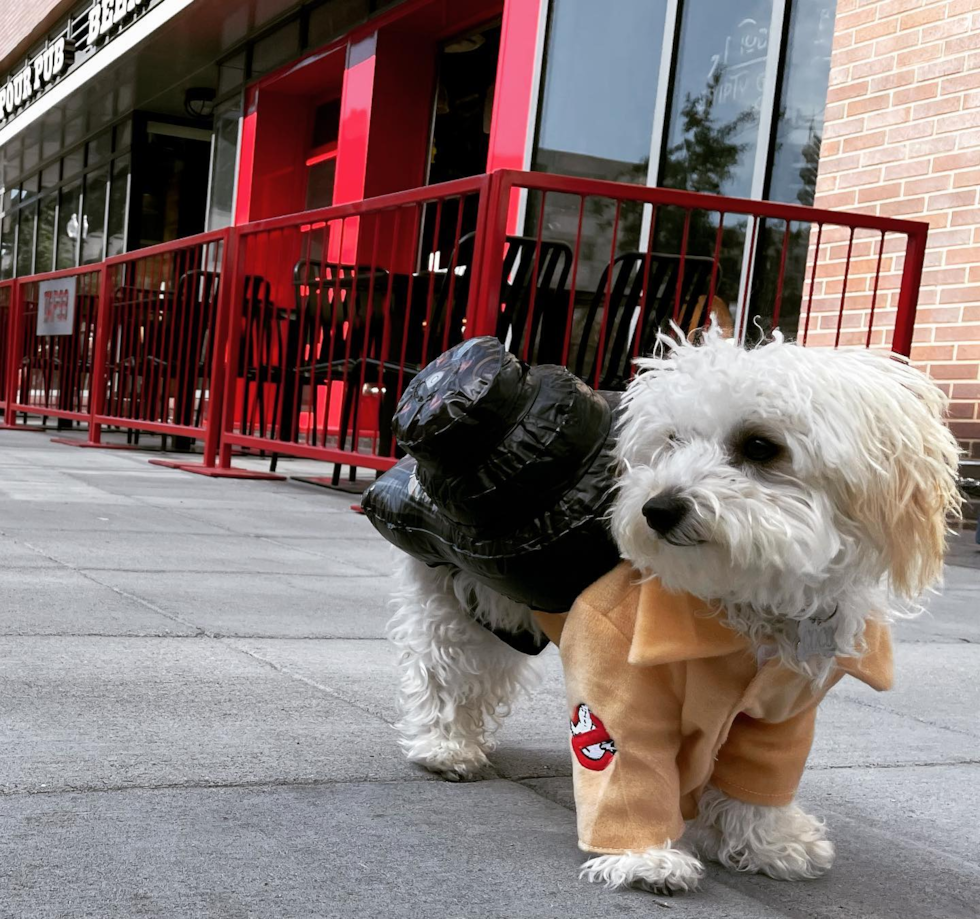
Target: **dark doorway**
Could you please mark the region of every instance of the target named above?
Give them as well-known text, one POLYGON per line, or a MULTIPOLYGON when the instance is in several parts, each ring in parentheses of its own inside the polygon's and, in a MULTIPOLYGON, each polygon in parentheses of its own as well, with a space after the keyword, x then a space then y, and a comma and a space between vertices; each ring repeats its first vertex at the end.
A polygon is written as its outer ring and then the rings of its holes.
POLYGON ((432 143, 428 183, 433 184, 485 172, 487 163, 493 98, 500 38, 500 24, 494 22, 446 41, 440 48, 432 143))
POLYGON ((155 120, 153 115, 145 115, 137 120, 138 129, 134 141, 130 228, 128 249, 132 250, 204 232, 210 156, 210 131, 197 126, 190 126, 155 120))

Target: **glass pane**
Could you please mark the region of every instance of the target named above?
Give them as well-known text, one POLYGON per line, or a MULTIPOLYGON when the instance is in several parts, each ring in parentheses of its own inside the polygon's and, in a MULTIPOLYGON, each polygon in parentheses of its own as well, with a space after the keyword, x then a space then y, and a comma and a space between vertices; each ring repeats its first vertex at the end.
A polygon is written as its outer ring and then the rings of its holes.
POLYGON ((245 81, 245 55, 243 51, 226 60, 220 63, 218 69, 218 81, 217 94, 221 96, 239 86, 245 81))
MULTIPOLYGON (((711 0, 689 0, 684 7, 661 181, 662 186, 733 196, 750 197, 765 75, 772 0, 731 0, 723 5, 711 0)), ((746 230, 745 218, 729 218, 723 227, 716 294, 733 313, 738 292, 746 230)), ((712 257, 716 243, 718 222, 717 213, 693 211, 688 229, 688 255, 712 257)), ((680 208, 663 208, 658 211, 656 247, 664 251, 678 253, 687 215, 680 208)), ((715 303, 710 308, 722 310, 721 304, 715 303)))
POLYGON ((299 31, 299 19, 295 19, 281 27, 270 35, 256 42, 253 47, 251 73, 252 77, 265 73, 297 56, 300 50, 299 31))
POLYGON ((37 236, 37 253, 35 263, 36 271, 40 272, 52 270, 54 266, 55 223, 57 208, 58 195, 56 191, 41 198, 37 236))
POLYGON ((214 146, 212 162, 211 189, 207 229, 219 229, 231 224, 235 188, 234 187, 240 113, 240 101, 235 99, 216 108, 214 119, 214 146))
POLYGON ((126 242, 125 235, 130 169, 128 155, 114 160, 109 200, 107 256, 116 255, 126 251, 126 242))
POLYGON ((106 167, 85 176, 85 192, 83 200, 83 213, 81 227, 81 264, 88 264, 101 260, 103 256, 103 242, 105 234, 105 219, 106 187, 108 179, 108 168, 106 167))
POLYGON ((812 205, 823 126, 824 112, 828 86, 836 6, 836 0, 810 0, 793 4, 787 42, 781 101, 777 111, 778 119, 769 197, 774 200, 812 205))
POLYGON ((132 122, 128 120, 120 124, 116 125, 115 130, 114 150, 118 151, 126 149, 131 145, 132 139, 132 122))
POLYGON ((311 209, 330 206, 333 202, 333 194, 335 174, 336 159, 332 158, 315 164, 308 168, 308 180, 306 202, 306 208, 311 209))
POLYGON ((66 179, 74 176, 80 173, 84 167, 84 152, 82 148, 78 148, 65 156, 62 161, 63 169, 62 176, 66 179))
POLYGON ((19 213, 19 229, 17 247, 16 269, 18 276, 33 274, 34 237, 36 214, 36 206, 32 204, 21 209, 19 213))
POLYGON ((14 253, 14 214, 5 214, 0 222, 0 279, 8 279, 13 276, 14 253))
POLYGON ((91 166, 100 163, 109 158, 112 147, 112 135, 111 131, 107 131, 87 143, 87 165, 91 166))
POLYGON ((315 48, 340 36, 354 25, 368 18, 372 11, 369 0, 330 0, 310 12, 308 24, 308 46, 315 48))
POLYGON ((41 176, 41 188, 42 190, 54 187, 58 184, 60 178, 59 163, 55 163, 42 171, 41 176))
POLYGON ((764 81, 772 0, 732 0, 722 5, 713 0, 688 0, 684 7, 668 136, 668 144, 661 185, 735 196, 750 195, 764 81))
POLYGON ((58 218, 58 232, 56 258, 56 265, 58 269, 72 267, 77 264, 77 245, 79 233, 79 210, 81 183, 76 182, 63 188, 61 194, 61 200, 58 218))
MULTIPOLYGON (((551 10, 545 53, 537 135, 531 167, 538 171, 645 184, 647 176, 667 0, 618 0, 614 16, 606 5, 569 0, 554 0, 551 10)), ((616 204, 606 199, 591 199, 583 215, 582 246, 576 284, 581 288, 595 285, 609 260, 609 240, 616 204), (604 240, 593 246, 588 241, 604 240)), ((577 232, 579 200, 573 196, 549 196, 544 215, 545 237, 574 245, 577 232)), ((636 249, 640 245, 641 208, 623 208, 617 242, 619 252, 636 249)), ((529 233, 536 232, 541 202, 533 194, 528 200, 529 233)))

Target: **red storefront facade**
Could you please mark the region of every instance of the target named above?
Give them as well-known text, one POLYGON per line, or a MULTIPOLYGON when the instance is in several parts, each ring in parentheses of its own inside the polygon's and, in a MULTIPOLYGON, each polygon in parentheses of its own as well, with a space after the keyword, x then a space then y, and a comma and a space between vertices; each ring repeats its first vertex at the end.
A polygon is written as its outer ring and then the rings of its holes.
POLYGON ((129 11, 106 0, 107 32, 87 46, 95 6, 78 3, 39 47, 69 36, 76 58, 60 77, 10 108, 0 126, 4 195, 0 307, 3 312, 7 423, 53 418, 87 427, 93 445, 117 427, 202 441, 206 468, 230 468, 233 450, 258 450, 384 469, 395 457, 386 429, 393 403, 416 370, 443 347, 475 333, 496 334, 526 360, 564 362, 596 386, 623 386, 631 356, 649 347, 668 319, 692 330, 713 313, 733 334, 747 338, 776 326, 812 344, 910 348, 924 247, 922 228, 900 220, 812 211, 837 4, 744 0, 721 13, 707 0, 631 0, 613 15, 564 0, 404 0, 400 3, 234 4, 152 0, 129 11), (44 295, 70 278, 76 305, 72 335, 55 339, 39 334, 44 295), (845 276, 836 288, 823 278, 864 250, 860 303, 845 276))

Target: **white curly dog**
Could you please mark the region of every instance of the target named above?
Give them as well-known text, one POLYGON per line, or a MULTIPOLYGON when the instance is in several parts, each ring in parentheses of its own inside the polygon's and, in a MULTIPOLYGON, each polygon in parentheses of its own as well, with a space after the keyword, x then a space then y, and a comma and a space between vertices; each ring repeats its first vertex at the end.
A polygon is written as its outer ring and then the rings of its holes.
MULTIPOLYGON (((943 422, 946 398, 929 379, 900 359, 871 351, 805 349, 780 337, 756 349, 739 348, 713 327, 698 345, 666 338, 658 356, 638 361, 638 372, 627 393, 618 433, 618 490, 610 526, 621 553, 641 574, 658 577, 665 586, 720 604, 731 626, 758 647, 775 642, 782 663, 821 682, 834 658, 796 659, 793 624, 830 605, 837 606, 836 653, 856 654, 866 618, 873 610, 892 618, 913 614, 917 597, 941 578, 948 515, 960 508, 955 476, 959 448, 943 422), (650 525, 642 508, 661 494, 684 500, 688 512, 665 536, 650 525)), ((400 651, 399 733, 407 758, 452 780, 471 778, 486 765, 494 731, 517 693, 535 682, 532 659, 510 649, 464 611, 475 591, 482 620, 497 627, 537 629, 531 611, 463 575, 405 558, 389 637, 400 651)), ((698 844, 694 852, 679 842, 662 849, 592 858, 583 867, 583 876, 608 885, 684 890, 695 888, 704 870, 697 853, 738 870, 764 873, 779 879, 812 878, 829 869, 835 856, 822 822, 795 805, 768 807, 740 802, 709 786, 701 798, 699 817, 685 836, 698 844)))

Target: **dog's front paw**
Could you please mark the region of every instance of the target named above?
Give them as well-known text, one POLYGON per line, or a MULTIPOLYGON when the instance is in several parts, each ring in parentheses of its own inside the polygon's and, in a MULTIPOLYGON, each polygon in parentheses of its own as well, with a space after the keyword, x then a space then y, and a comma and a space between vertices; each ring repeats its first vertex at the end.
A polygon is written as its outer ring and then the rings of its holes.
POLYGON ((665 848, 651 848, 642 852, 600 856, 590 859, 582 865, 580 876, 594 883, 601 883, 610 888, 637 887, 658 892, 682 892, 696 889, 704 873, 704 866, 695 856, 683 850, 671 847, 669 843, 665 848))
POLYGON ((428 738, 403 739, 402 745, 409 760, 451 782, 469 781, 479 777, 481 773, 490 770, 489 762, 483 749, 475 744, 440 737, 428 738))
POLYGON ((698 822, 699 848, 704 855, 730 869, 743 872, 761 873, 778 880, 802 880, 820 877, 832 867, 835 856, 835 847, 826 837, 825 823, 820 819, 808 814, 795 804, 778 807, 759 806, 738 801, 710 787, 702 798, 698 822))

